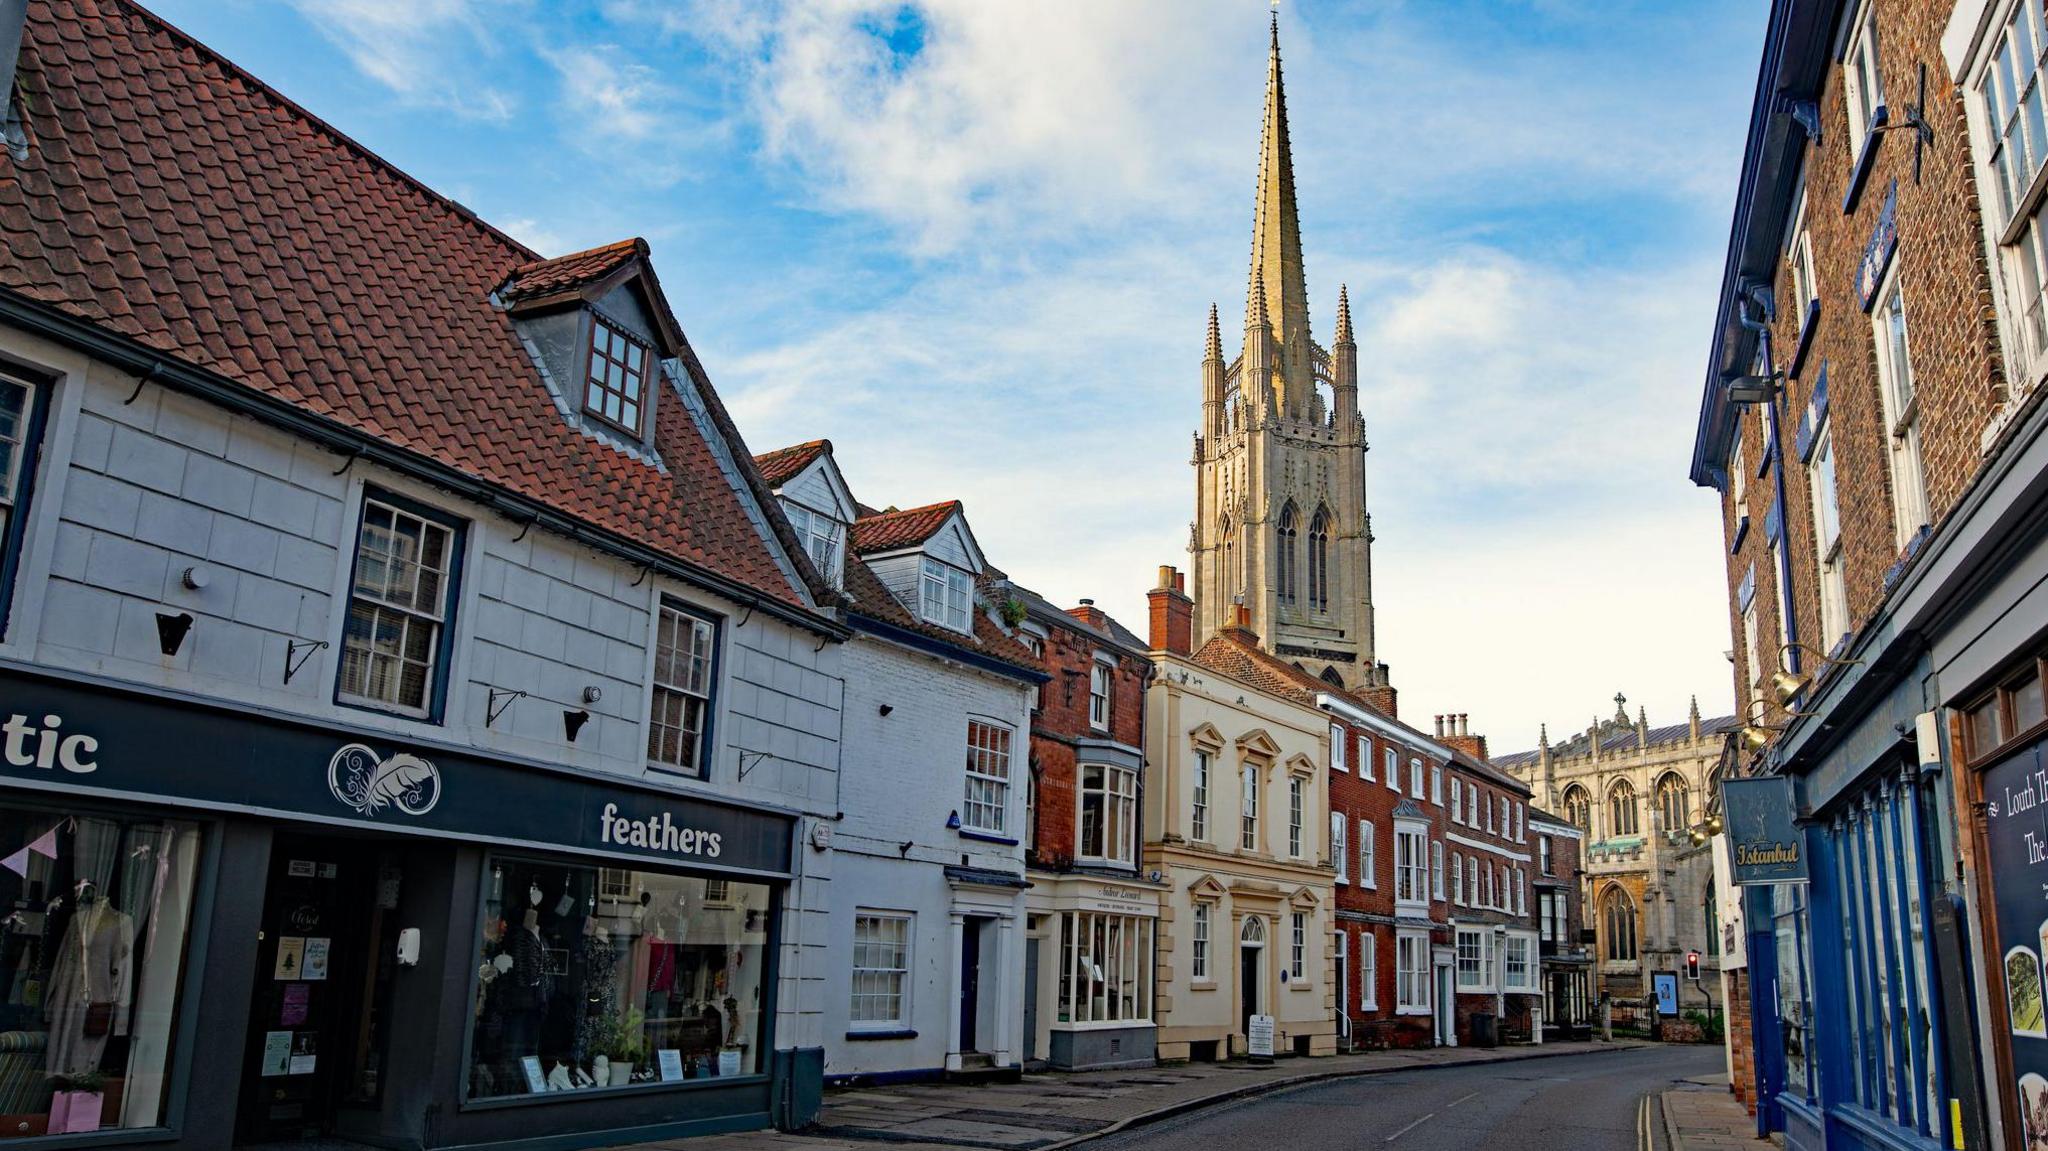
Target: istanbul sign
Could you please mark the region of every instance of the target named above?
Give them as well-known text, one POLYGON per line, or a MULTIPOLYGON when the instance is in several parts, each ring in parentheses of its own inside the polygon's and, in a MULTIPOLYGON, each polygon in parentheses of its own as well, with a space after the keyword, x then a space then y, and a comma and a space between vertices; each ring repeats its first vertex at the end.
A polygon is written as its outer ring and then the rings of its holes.
POLYGON ((1796 794, 1792 777, 1775 775, 1724 780, 1721 784, 1724 820, 1730 848, 1732 880, 1737 886, 1807 882, 1809 875, 1803 833, 1797 826, 1796 794))

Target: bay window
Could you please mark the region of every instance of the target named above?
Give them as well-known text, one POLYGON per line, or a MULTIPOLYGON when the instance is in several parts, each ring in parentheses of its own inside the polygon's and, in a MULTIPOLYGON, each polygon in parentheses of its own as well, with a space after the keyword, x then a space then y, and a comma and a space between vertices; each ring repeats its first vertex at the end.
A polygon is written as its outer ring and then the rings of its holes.
POLYGON ((1080 767, 1081 788, 1079 853, 1084 859, 1129 865, 1135 862, 1135 840, 1137 772, 1129 767, 1085 764, 1080 767))
POLYGON ((2044 200, 2035 180, 2048 154, 2048 114, 2044 114, 2042 57, 2048 42, 2039 0, 2025 0, 2012 6, 1992 47, 1978 58, 1975 89, 1984 145, 1986 178, 1993 191, 1988 211, 1990 229, 2005 275, 1999 278, 2005 293, 2001 309, 2016 330, 2012 351, 2014 396, 2023 396, 2039 376, 2041 357, 2048 349, 2048 236, 2044 236, 2044 200))
POLYGON ((1536 967, 1534 941, 1527 933, 1511 932, 1502 941, 1501 972, 1501 990, 1508 992, 1533 993, 1539 990, 1536 967))

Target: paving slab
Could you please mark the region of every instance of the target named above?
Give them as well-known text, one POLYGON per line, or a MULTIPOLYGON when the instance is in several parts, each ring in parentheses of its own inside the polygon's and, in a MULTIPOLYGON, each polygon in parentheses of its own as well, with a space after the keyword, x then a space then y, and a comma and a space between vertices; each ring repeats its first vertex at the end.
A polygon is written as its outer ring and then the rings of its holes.
POLYGON ((1778 1136, 1759 1138, 1755 1133, 1755 1120, 1722 1081, 1710 1079, 1703 1081, 1696 1080, 1662 1093, 1659 1102, 1663 1113, 1666 1136, 1673 1151, 1756 1151, 1782 1145, 1778 1136))

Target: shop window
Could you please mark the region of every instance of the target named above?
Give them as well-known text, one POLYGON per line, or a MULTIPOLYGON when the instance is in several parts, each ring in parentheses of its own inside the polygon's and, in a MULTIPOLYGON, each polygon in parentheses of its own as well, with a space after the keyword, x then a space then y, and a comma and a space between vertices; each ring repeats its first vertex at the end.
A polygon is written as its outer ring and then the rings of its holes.
POLYGON ((664 599, 659 612, 648 755, 652 762, 703 778, 707 769, 706 738, 711 710, 714 656, 718 631, 713 621, 664 599))
POLYGON ((1150 1020, 1153 922, 1150 918, 1069 911, 1061 915, 1061 959, 1059 1021, 1063 1023, 1140 1022, 1150 1020))
POLYGON ((667 873, 632 871, 626 898, 608 894, 622 887, 590 867, 500 857, 491 859, 478 937, 479 977, 468 1091, 475 1099, 754 1075, 764 1072, 764 977, 770 930, 770 889, 764 884, 728 882, 723 901, 710 900, 710 880, 667 873))
POLYGON ((10 976, 0 1012, 0 1113, 6 1114, 6 1136, 24 1128, 37 1134, 164 1126, 201 839, 198 825, 186 821, 114 815, 93 815, 6 805, 0 812, 0 895, 9 912, 0 931, 0 958, 10 976))
POLYGON ((963 827, 967 830, 996 835, 1003 835, 1007 825, 1006 816, 1010 774, 1011 731, 1005 727, 976 720, 968 723, 966 758, 966 793, 963 808, 963 827))
POLYGON ((461 532, 457 523, 423 506, 386 494, 372 493, 363 502, 336 695, 341 701, 435 719, 444 695, 453 599, 456 586, 461 532))
POLYGON ((856 912, 853 943, 850 1024, 853 1030, 888 1030, 908 1027, 907 989, 913 917, 907 914, 863 910, 856 912))
POLYGON ((1136 820, 1137 772, 1125 767, 1086 764, 1081 767, 1081 791, 1079 853, 1085 859, 1128 865, 1135 862, 1134 835, 1136 820))
POLYGON ((27 522, 27 503, 40 437, 45 389, 0 369, 0 630, 4 630, 12 599, 12 589, 27 522))

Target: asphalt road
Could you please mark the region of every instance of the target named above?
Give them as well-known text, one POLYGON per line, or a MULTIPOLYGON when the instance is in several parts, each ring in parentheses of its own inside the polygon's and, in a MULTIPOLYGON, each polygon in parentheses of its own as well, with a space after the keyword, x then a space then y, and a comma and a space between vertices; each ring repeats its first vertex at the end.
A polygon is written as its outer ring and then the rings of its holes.
POLYGON ((1681 1080, 1719 1072, 1724 1065, 1720 1047, 1658 1047, 1520 1062, 1372 1075, 1271 1094, 1192 1113, 1088 1144, 1088 1151, 1214 1151, 1218 1148, 1284 1147, 1296 1151, 1638 1151, 1641 1100, 1681 1080))

